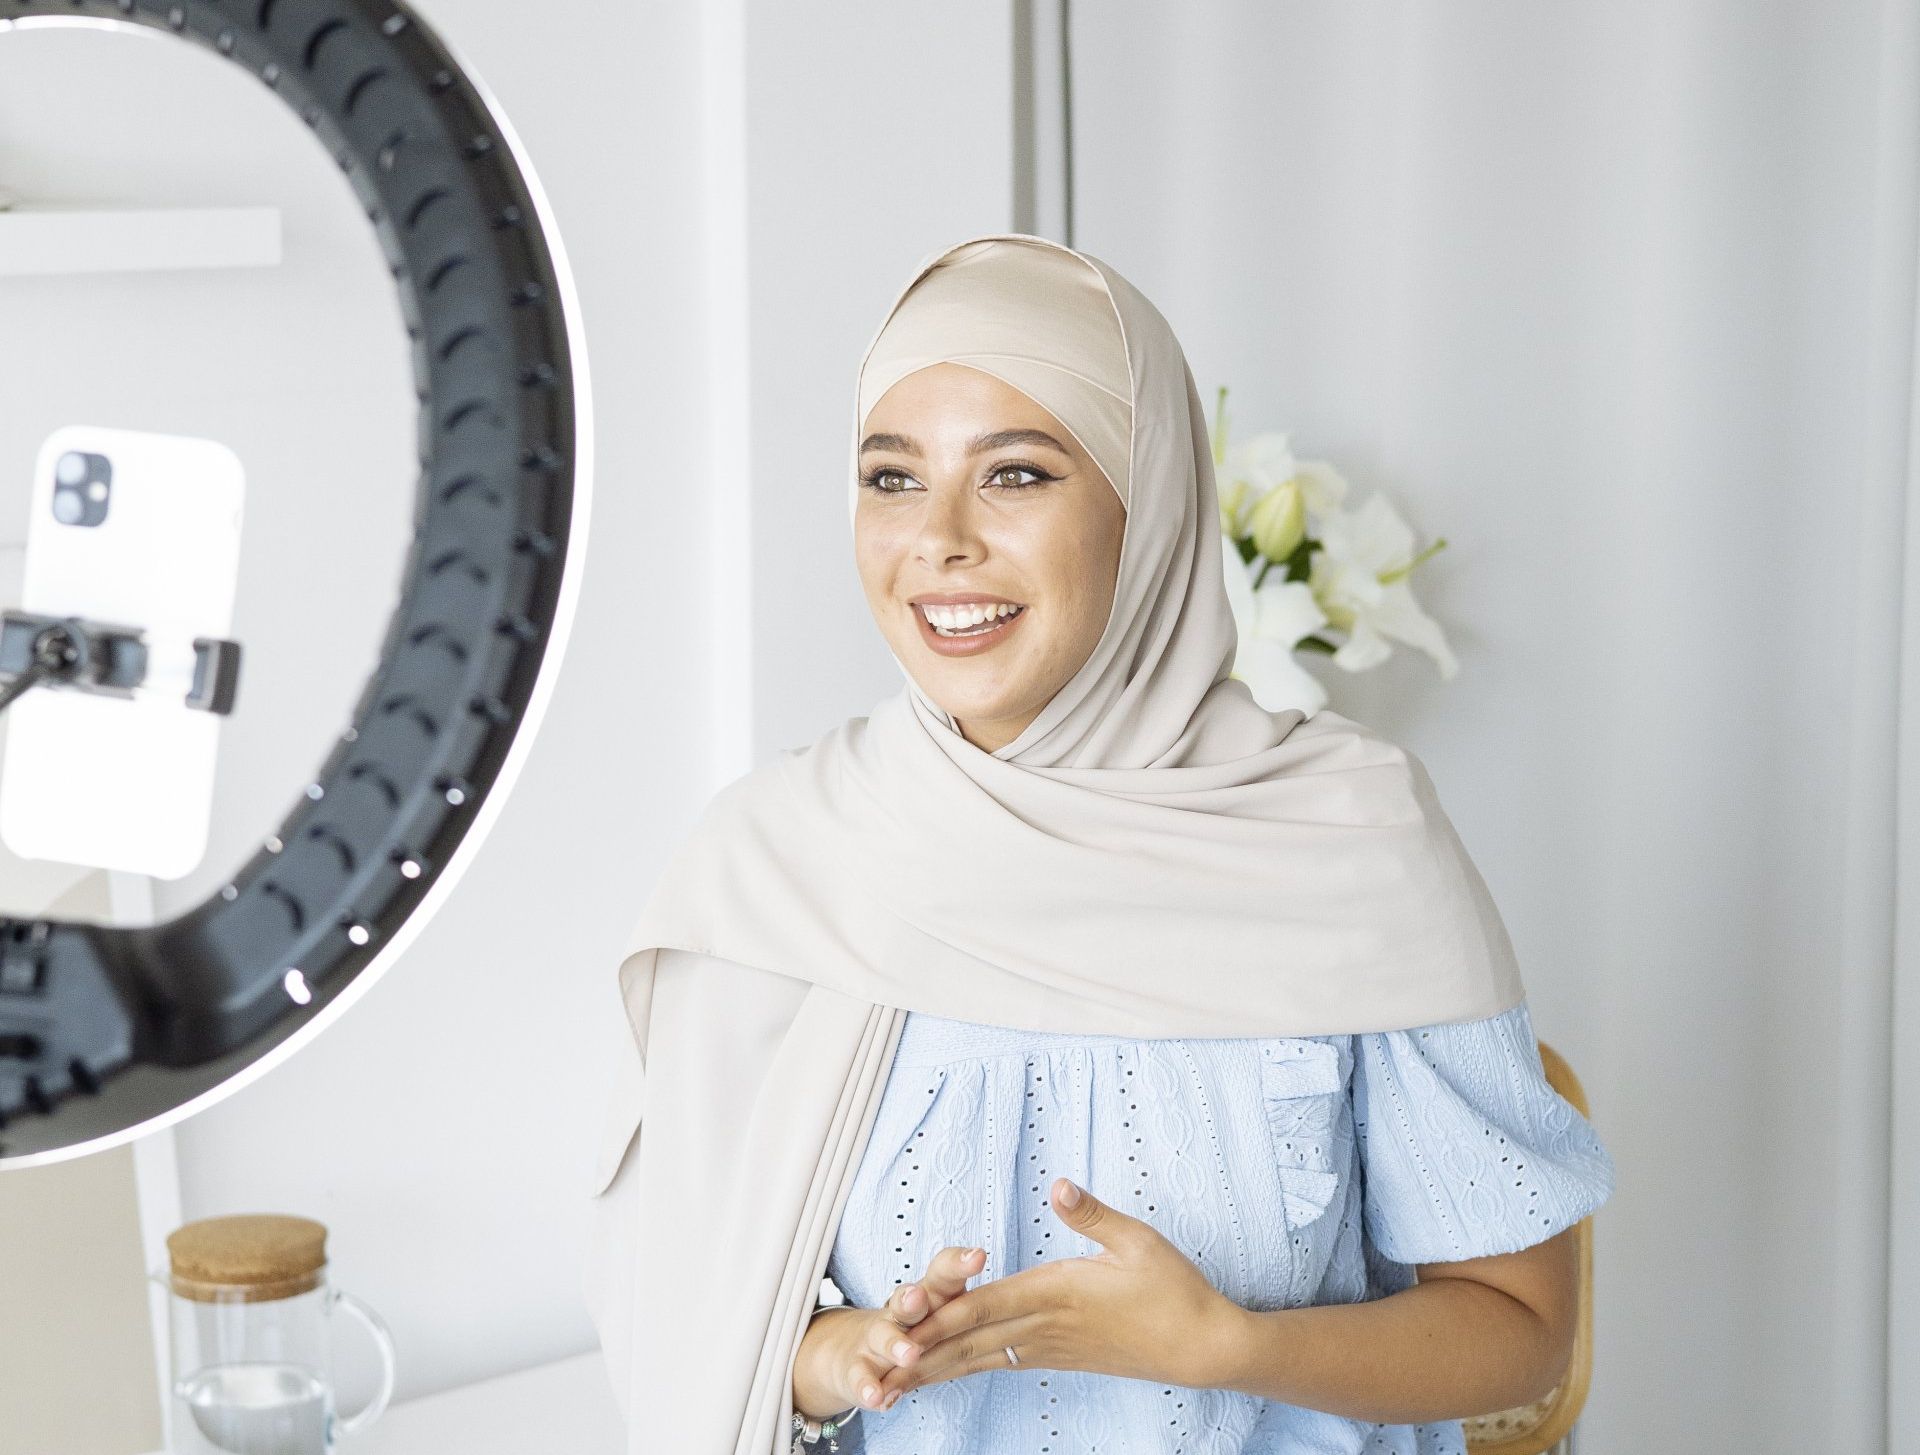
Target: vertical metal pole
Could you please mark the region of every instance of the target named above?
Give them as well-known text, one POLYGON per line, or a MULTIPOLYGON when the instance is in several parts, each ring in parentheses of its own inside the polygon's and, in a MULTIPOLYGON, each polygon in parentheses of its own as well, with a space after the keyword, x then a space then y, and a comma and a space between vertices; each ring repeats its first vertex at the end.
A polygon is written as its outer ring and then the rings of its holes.
POLYGON ((1073 244, 1072 161, 1068 0, 1013 0, 1014 136, 1012 230, 1073 244))
POLYGON ((1062 195, 1064 215, 1063 241, 1070 247, 1075 246, 1074 229, 1074 154, 1071 37, 1071 0, 1059 0, 1059 94, 1061 135, 1062 195))

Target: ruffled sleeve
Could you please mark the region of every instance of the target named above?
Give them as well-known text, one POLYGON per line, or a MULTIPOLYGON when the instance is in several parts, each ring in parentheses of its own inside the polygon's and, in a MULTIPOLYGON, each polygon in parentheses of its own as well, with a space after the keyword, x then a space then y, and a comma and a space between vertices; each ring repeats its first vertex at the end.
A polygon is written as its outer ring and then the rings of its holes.
POLYGON ((1547 1081, 1525 1001, 1492 1018, 1354 1036, 1353 1113, 1362 1174, 1365 1229, 1381 1255, 1403 1264, 1455 1261, 1510 1252, 1539 1243, 1580 1221, 1606 1201, 1614 1187, 1614 1163, 1589 1121, 1547 1081))

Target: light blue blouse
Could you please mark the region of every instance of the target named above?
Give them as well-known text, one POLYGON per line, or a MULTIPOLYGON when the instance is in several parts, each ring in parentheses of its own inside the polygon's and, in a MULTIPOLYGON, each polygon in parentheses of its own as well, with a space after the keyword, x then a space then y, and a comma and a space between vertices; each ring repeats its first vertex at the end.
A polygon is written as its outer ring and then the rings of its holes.
MULTIPOLYGON (((984 1246, 988 1260, 970 1287, 1046 1261, 1098 1253, 1098 1244, 1068 1229, 1047 1205, 1051 1179, 1064 1174, 1165 1234, 1230 1299, 1253 1310, 1366 1301, 1414 1284, 1413 1264, 1507 1253, 1545 1240, 1595 1211, 1613 1191, 1614 1164, 1589 1122, 1546 1081, 1526 1002, 1489 1019, 1382 1033, 1291 1038, 1145 1040, 1017 1030, 910 1013, 830 1256, 827 1275, 853 1305, 876 1308, 943 1246, 984 1246)), ((841 1450, 894 1455, 1465 1455, 1462 1422, 1375 1425, 1226 1389, 1184 1387, 1096 1373, 1007 1367, 916 1388, 887 1411, 861 1411, 841 1450)))

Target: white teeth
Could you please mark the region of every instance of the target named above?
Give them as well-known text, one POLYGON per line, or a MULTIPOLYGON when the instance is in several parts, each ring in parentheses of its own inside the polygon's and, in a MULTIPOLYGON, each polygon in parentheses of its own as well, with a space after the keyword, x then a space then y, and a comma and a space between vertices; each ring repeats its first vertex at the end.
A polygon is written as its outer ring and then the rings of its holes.
POLYGON ((923 604, 920 609, 928 622, 937 628, 948 630, 963 630, 990 620, 1012 615, 1022 609, 1021 604, 1007 603, 974 603, 957 606, 923 604))
POLYGON ((1026 609, 1021 605, 1007 601, 976 601, 962 607, 935 607, 926 604, 920 610, 933 630, 949 635, 972 632, 987 622, 995 624, 1026 609))

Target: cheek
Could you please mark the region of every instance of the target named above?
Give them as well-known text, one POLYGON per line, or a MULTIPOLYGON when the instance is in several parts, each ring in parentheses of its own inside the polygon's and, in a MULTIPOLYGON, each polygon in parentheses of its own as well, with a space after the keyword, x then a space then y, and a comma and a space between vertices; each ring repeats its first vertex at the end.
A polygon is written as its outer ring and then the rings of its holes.
POLYGON ((1112 612, 1113 598, 1112 561, 1106 553, 1109 548, 1104 542, 1087 542, 1087 551, 1074 557, 1072 571, 1072 601, 1069 611, 1070 623, 1062 629, 1071 638, 1067 653, 1076 664, 1084 660, 1096 647, 1112 612))
POLYGON ((901 554, 898 543, 884 526, 858 522, 855 537, 855 553, 856 567, 868 596, 883 597, 889 593, 897 576, 901 554))
POLYGON ((1044 575, 1064 617, 1063 628, 1079 636, 1090 626, 1095 633, 1103 626, 1111 592, 1109 548, 1103 540, 1081 531, 1063 530, 1045 543, 1044 575))

